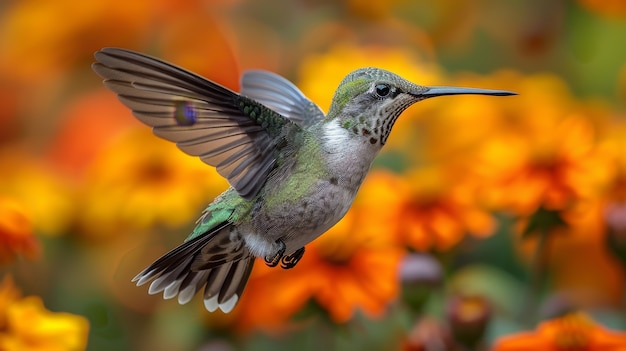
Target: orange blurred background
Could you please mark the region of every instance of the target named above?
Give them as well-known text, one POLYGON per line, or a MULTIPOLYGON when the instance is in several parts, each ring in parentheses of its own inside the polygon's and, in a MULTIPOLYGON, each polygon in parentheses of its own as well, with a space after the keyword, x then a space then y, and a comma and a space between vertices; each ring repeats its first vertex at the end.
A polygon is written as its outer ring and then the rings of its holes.
POLYGON ((626 7, 622 1, 428 1, 300 0, 289 2, 238 0, 73 1, 15 0, 0 3, 0 286, 0 350, 290 350, 295 349, 426 350, 438 343, 448 350, 520 350, 566 346, 562 340, 583 340, 577 345, 593 351, 626 345, 625 265, 626 255, 626 50, 626 7), (229 185, 213 169, 154 136, 102 84, 90 67, 94 52, 106 46, 124 47, 159 57, 238 91, 241 72, 254 68, 270 70, 289 78, 326 112, 340 79, 355 68, 374 66, 388 69, 418 84, 469 86, 516 91, 520 95, 509 98, 462 96, 422 101, 403 113, 349 214, 310 247, 297 268, 287 271, 257 265, 239 306, 230 315, 206 312, 198 298, 183 307, 134 286, 129 280, 160 255, 183 241, 204 207, 229 185))

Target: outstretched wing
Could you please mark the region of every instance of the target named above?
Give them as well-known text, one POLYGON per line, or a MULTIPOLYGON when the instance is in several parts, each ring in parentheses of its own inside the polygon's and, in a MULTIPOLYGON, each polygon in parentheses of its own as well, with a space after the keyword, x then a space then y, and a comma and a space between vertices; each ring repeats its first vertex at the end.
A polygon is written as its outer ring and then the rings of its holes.
POLYGON ((279 75, 270 72, 257 70, 252 70, 244 73, 241 83, 241 95, 246 96, 262 103, 273 110, 297 124, 304 129, 316 123, 324 118, 324 114, 320 108, 306 97, 295 85, 279 75))
POLYGON ((116 48, 106 48, 95 53, 96 62, 91 66, 104 80, 105 86, 117 94, 122 103, 129 107, 140 121, 152 127, 155 135, 174 142, 182 151, 201 158, 205 163, 216 167, 217 171, 228 180, 239 195, 247 199, 253 198, 265 182, 269 173, 274 167, 281 148, 289 146, 284 137, 295 129, 301 129, 297 125, 266 106, 197 75, 176 66, 140 53, 116 48))

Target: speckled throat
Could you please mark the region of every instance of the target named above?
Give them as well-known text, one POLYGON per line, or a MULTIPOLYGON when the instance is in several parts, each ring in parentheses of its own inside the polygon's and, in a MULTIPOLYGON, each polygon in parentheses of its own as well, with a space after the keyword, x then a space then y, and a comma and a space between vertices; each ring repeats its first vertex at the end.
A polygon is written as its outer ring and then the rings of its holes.
POLYGON ((342 126, 357 135, 367 138, 371 144, 380 144, 381 148, 385 144, 395 123, 403 111, 410 106, 414 102, 409 100, 404 104, 390 104, 382 106, 373 112, 372 116, 368 116, 362 115, 356 118, 355 117, 355 122, 347 121, 342 124, 342 126))

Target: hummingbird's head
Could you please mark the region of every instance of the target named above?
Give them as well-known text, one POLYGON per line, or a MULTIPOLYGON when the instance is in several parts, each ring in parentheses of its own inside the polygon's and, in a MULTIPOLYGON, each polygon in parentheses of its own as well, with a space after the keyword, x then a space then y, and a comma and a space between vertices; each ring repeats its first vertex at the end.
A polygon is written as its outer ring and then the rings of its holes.
POLYGON ((391 72, 376 68, 363 68, 354 71, 347 75, 340 84, 334 96, 327 119, 337 119, 342 127, 354 133, 368 138, 370 143, 384 145, 396 120, 404 110, 416 102, 433 97, 447 95, 470 94, 493 95, 502 96, 516 94, 508 91, 450 87, 430 87, 414 84, 391 72))

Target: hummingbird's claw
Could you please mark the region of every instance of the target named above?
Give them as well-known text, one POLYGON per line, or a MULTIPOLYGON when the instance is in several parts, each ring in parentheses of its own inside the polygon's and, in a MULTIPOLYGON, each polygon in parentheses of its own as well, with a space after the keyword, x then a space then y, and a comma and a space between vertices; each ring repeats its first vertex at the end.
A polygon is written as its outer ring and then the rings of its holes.
POLYGON ((283 256, 281 259, 281 268, 286 269, 290 269, 296 266, 297 264, 303 256, 305 251, 305 250, 304 246, 290 255, 283 256))
POLYGON ((286 250, 286 246, 282 240, 278 239, 275 243, 279 245, 279 250, 272 256, 267 256, 264 258, 266 265, 270 267, 276 267, 283 257, 286 250))

